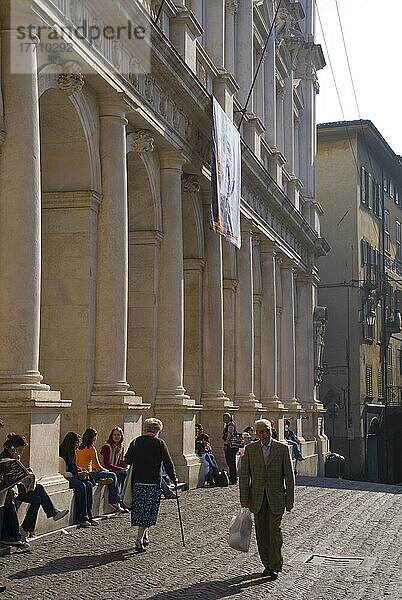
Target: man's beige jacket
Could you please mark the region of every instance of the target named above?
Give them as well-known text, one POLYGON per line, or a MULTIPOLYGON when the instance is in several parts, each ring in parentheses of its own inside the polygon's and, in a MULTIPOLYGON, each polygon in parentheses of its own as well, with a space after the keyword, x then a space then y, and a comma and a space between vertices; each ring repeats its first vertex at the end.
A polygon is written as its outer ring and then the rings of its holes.
POLYGON ((275 514, 283 514, 286 504, 294 504, 294 490, 295 482, 293 470, 288 448, 288 444, 281 443, 273 439, 266 466, 265 464, 260 440, 250 443, 246 447, 241 469, 239 482, 240 488, 240 502, 248 502, 251 512, 256 513, 260 511, 263 500, 265 490, 271 511, 275 514))

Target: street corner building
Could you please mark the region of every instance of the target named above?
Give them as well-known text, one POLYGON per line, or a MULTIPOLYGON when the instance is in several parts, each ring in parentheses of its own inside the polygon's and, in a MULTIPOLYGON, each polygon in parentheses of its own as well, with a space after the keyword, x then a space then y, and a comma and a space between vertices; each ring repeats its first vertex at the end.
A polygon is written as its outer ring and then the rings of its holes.
POLYGON ((97 429, 100 444, 114 426, 122 426, 128 442, 141 433, 143 417, 155 415, 164 421, 163 436, 169 446, 180 480, 195 488, 201 463, 194 451, 194 425, 199 420, 209 434, 218 460, 222 461, 222 412, 233 411, 239 431, 259 417, 272 418, 280 439, 284 438, 284 418, 290 418, 304 457, 298 472, 313 475, 322 473, 328 446, 318 389, 321 379, 325 308, 317 306, 318 258, 330 249, 320 233, 321 209, 316 199, 315 180, 317 71, 325 65, 320 46, 314 43, 313 1, 191 0, 11 0, 0 0, 1 35, 0 280, 0 412, 8 431, 18 431, 29 440, 26 460, 60 506, 72 504, 72 492, 58 470, 58 444, 68 431, 83 432, 88 425, 97 429), (239 130, 241 155, 240 249, 211 229, 211 157, 213 97, 239 130))
POLYGON ((331 252, 319 261, 320 273, 319 300, 328 307, 328 324, 324 354, 325 372, 321 389, 321 397, 327 411, 327 432, 330 437, 332 450, 346 456, 346 475, 352 478, 395 483, 402 482, 401 452, 402 402, 401 380, 402 366, 401 350, 402 272, 401 244, 402 158, 396 155, 370 120, 318 124, 318 199, 324 210, 322 230, 331 247, 331 252))

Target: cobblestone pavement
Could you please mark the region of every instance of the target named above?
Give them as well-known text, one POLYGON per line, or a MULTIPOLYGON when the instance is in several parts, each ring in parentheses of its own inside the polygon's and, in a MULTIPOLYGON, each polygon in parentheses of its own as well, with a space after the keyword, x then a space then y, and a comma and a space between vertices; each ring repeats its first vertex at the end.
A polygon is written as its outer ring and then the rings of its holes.
POLYGON ((275 582, 261 578, 262 567, 257 552, 254 533, 249 553, 243 554, 230 549, 227 544, 227 533, 230 519, 238 510, 238 489, 234 486, 227 488, 200 489, 183 493, 180 498, 187 545, 184 550, 181 546, 177 515, 177 506, 175 500, 163 500, 158 523, 151 533, 151 544, 146 554, 136 555, 133 551, 134 530, 130 527, 128 515, 113 517, 102 521, 99 527, 86 530, 71 530, 70 535, 59 533, 33 541, 31 552, 12 552, 12 556, 0 558, 0 577, 8 586, 1 598, 41 599, 130 600, 208 600, 248 598, 255 600, 274 598, 281 600, 314 600, 373 599, 402 600, 401 540, 402 522, 401 487, 326 479, 299 477, 296 495, 296 508, 283 519, 285 568, 275 582), (311 552, 342 556, 371 557, 375 562, 368 567, 316 566, 302 562, 311 552))

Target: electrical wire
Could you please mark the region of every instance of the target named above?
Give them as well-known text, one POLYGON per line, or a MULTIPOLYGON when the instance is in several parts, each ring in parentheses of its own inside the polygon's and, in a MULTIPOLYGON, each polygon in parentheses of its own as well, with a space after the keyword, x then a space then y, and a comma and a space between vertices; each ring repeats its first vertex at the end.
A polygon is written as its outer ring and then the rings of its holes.
POLYGON ((155 25, 157 23, 160 17, 162 10, 163 7, 165 3, 165 0, 162 0, 157 13, 156 17, 154 21, 155 25))
POLYGON ((373 176, 374 174, 374 169, 372 164, 370 152, 368 150, 368 144, 363 125, 357 95, 356 89, 353 78, 349 56, 347 49, 346 41, 343 28, 338 2, 338 0, 335 0, 335 2, 338 18, 342 38, 346 59, 351 83, 356 105, 363 137, 365 142, 366 147, 370 165, 373 176))
POLYGON ((349 128, 347 124, 344 110, 341 98, 334 71, 324 30, 318 6, 317 0, 314 0, 315 5, 319 21, 321 31, 326 51, 328 62, 331 72, 342 116, 345 123, 345 128, 348 138, 350 149, 352 153, 358 175, 360 178, 360 169, 358 165, 357 158, 353 147, 350 133, 349 128))
POLYGON ((240 122, 238 126, 238 130, 240 130, 242 124, 246 113, 247 109, 259 72, 262 63, 264 58, 265 54, 273 29, 275 25, 277 16, 283 0, 279 0, 269 32, 256 70, 253 79, 245 104, 241 111, 241 117, 240 122))

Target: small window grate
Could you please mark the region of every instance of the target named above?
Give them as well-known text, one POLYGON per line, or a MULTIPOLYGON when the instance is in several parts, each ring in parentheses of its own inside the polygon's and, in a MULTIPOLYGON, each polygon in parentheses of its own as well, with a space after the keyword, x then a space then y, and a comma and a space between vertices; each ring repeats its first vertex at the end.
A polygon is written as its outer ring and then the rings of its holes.
POLYGON ((356 557, 343 557, 317 554, 313 554, 308 557, 304 562, 309 564, 323 566, 323 567, 330 566, 335 566, 340 568, 361 566, 364 562, 366 558, 356 557))

